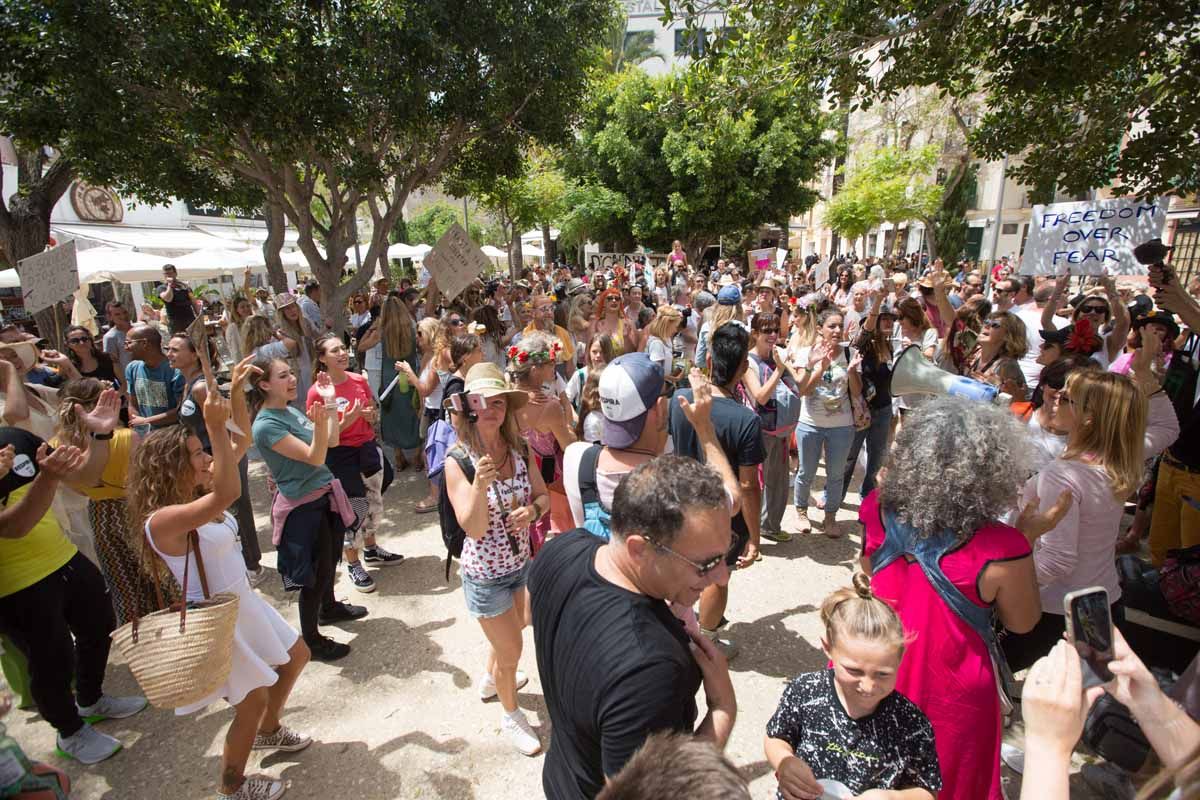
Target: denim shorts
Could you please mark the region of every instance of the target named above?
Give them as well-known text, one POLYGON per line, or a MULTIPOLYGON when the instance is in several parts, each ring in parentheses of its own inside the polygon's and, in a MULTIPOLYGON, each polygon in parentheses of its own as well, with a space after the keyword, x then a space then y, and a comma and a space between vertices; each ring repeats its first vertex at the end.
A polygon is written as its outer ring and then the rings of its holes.
POLYGON ((500 577, 487 579, 475 579, 463 572, 461 577, 467 609, 470 616, 477 619, 492 618, 503 614, 513 607, 513 595, 525 587, 531 562, 527 561, 521 568, 500 577))

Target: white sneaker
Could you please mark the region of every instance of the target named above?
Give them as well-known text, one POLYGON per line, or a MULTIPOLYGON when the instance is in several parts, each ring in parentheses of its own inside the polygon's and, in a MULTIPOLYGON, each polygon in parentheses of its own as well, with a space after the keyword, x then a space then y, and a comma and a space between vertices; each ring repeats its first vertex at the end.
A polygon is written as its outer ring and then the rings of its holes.
MULTIPOLYGON (((481 701, 486 702, 495 698, 498 696, 493 676, 489 673, 485 673, 482 678, 478 681, 478 690, 481 701)), ((518 669, 516 672, 516 689, 519 690, 528 684, 528 676, 522 671, 518 669)))
POLYGON ((535 732, 522 711, 518 708, 515 712, 503 714, 501 726, 501 731, 518 750, 524 755, 531 756, 538 754, 541 750, 541 743, 535 732))

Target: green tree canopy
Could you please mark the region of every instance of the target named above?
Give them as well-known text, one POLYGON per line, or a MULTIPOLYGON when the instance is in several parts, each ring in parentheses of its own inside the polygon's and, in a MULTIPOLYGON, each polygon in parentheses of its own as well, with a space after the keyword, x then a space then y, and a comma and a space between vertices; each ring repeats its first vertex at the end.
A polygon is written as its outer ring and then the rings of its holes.
POLYGON ((483 227, 475 218, 469 219, 469 227, 465 221, 462 206, 443 200, 438 200, 420 207, 406 223, 406 233, 410 240, 405 242, 412 245, 423 244, 434 245, 451 226, 456 223, 466 228, 473 242, 480 243, 483 237, 483 227))
POLYGON ((817 84, 827 87, 833 99, 847 108, 867 106, 909 87, 935 87, 953 100, 978 100, 986 111, 971 128, 969 145, 975 155, 996 161, 1006 154, 1022 156, 1010 172, 1027 185, 1054 186, 1073 193, 1114 183, 1121 192, 1192 194, 1200 190, 1200 69, 1200 5, 1182 0, 1048 0, 1015 4, 1006 0, 911 0, 902 4, 869 0, 672 0, 670 12, 683 19, 701 10, 725 12, 733 33, 708 51, 700 70, 732 71, 742 77, 728 86, 737 95, 784 83, 817 84))
POLYGON ((574 237, 583 234, 665 248, 678 237, 693 259, 725 233, 774 222, 811 207, 818 195, 808 185, 837 150, 837 144, 824 136, 827 120, 817 107, 816 96, 810 91, 779 87, 759 92, 731 113, 699 113, 694 100, 716 90, 711 84, 725 79, 720 76, 702 81, 681 73, 655 78, 634 69, 602 80, 588 100, 576 144, 566 160, 567 172, 577 185, 569 195, 586 207, 567 214, 567 224, 574 237))
POLYGON ((895 147, 882 148, 864 157, 849 170, 849 176, 841 189, 827 204, 824 214, 824 223, 841 235, 851 239, 863 236, 872 228, 884 222, 896 223, 920 220, 929 228, 942 204, 944 187, 936 182, 934 172, 939 156, 939 147, 933 144, 911 150, 895 147))
POLYGON ((104 4, 11 0, 0 17, 1 82, 0 127, 26 142, 55 144, 83 176, 152 202, 174 196, 240 208, 265 205, 299 229, 299 244, 333 309, 340 311, 345 297, 368 281, 409 193, 456 169, 483 177, 512 171, 527 140, 568 141, 573 113, 598 50, 578 44, 613 22, 611 0, 576 0, 569 14, 551 0, 469 0, 453 3, 394 0, 348 3, 296 0, 230 2, 226 0, 112 0, 104 4), (364 204, 371 214, 373 233, 361 268, 343 284, 347 250, 354 241, 355 213, 364 204), (320 178, 327 193, 315 191, 320 178), (328 206, 314 215, 313 204, 328 206))

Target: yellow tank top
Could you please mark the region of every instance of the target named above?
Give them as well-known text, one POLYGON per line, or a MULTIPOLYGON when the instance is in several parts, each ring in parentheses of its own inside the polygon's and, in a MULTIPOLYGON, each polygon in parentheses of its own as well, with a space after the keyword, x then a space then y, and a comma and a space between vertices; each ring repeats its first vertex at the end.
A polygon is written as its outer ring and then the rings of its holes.
POLYGON ((118 428, 109 442, 109 458, 100 478, 100 486, 83 488, 81 491, 91 500, 119 499, 126 496, 126 483, 130 461, 131 449, 134 432, 127 428, 118 428))

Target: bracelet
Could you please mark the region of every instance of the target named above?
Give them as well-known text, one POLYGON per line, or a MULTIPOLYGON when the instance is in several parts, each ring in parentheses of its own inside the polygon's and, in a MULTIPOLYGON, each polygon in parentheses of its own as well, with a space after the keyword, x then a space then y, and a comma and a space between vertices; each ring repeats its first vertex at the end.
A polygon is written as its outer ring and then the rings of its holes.
POLYGON ((111 431, 105 434, 99 434, 92 432, 90 435, 93 440, 110 440, 114 438, 114 432, 111 431))

